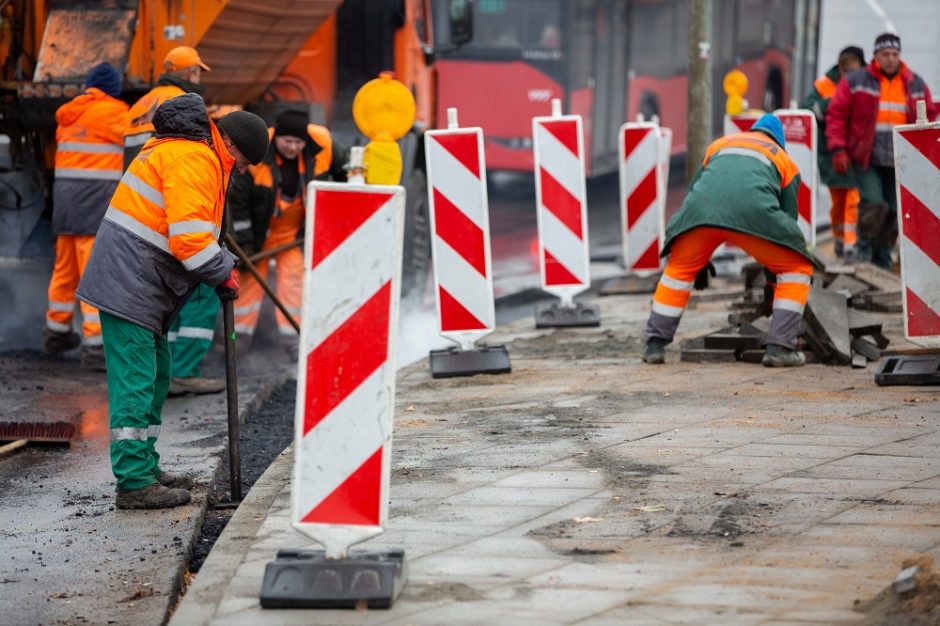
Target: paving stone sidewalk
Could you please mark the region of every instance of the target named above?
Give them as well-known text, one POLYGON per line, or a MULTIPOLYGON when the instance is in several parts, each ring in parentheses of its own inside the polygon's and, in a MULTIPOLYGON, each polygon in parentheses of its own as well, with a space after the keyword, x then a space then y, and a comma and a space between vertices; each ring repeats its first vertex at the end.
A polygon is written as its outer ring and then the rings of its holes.
MULTIPOLYGON (((748 364, 687 364, 671 349, 663 366, 646 366, 639 359, 649 297, 601 298, 602 328, 535 332, 529 319, 501 331, 492 339, 510 343, 513 374, 432 381, 424 361, 402 371, 398 379, 390 517, 387 532, 363 548, 402 547, 410 562, 410 580, 398 603, 389 611, 264 611, 257 603, 263 569, 279 549, 316 547, 289 527, 289 452, 274 464, 225 531, 172 620, 171 624, 387 624, 391 625, 532 624, 813 624, 860 623, 866 616, 852 609, 891 583, 905 557, 937 553, 940 540, 940 406, 937 388, 878 388, 872 371, 821 365, 779 371, 748 364)), ((686 338, 719 328, 726 323, 727 303, 703 303, 686 313, 681 331, 686 338)), ((900 338, 899 316, 887 318, 892 338, 900 338)))

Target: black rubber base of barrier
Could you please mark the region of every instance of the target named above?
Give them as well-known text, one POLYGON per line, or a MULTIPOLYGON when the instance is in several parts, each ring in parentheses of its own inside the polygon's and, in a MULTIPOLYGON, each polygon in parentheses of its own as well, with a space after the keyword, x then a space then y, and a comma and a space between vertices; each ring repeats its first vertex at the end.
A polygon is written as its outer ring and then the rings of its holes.
POLYGON ((491 346, 481 346, 477 349, 464 351, 454 348, 431 351, 429 356, 431 373, 433 378, 441 378, 465 376, 471 376, 477 374, 499 374, 511 372, 511 364, 508 352, 503 344, 491 346))
POLYGON ((940 385, 940 354, 936 355, 910 356, 893 356, 884 358, 875 372, 875 381, 878 386, 899 385, 940 385))
POLYGON ((407 567, 403 550, 353 552, 345 559, 327 559, 323 550, 283 550, 278 552, 276 560, 268 563, 264 573, 260 601, 262 607, 275 609, 306 608, 334 609, 341 608, 361 608, 380 609, 392 607, 407 580, 407 567))
POLYGON ((544 305, 535 307, 536 328, 559 327, 596 327, 600 325, 600 311, 598 306, 576 303, 574 307, 564 307, 556 304, 544 305))

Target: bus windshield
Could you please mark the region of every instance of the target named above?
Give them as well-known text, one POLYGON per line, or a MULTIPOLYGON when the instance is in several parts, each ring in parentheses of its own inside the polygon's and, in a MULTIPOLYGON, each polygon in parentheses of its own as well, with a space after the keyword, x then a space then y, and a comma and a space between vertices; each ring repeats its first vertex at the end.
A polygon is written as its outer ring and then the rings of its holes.
POLYGON ((560 0, 478 0, 474 5, 474 38, 468 46, 477 49, 515 51, 537 49, 561 52, 561 19, 562 9, 560 0))

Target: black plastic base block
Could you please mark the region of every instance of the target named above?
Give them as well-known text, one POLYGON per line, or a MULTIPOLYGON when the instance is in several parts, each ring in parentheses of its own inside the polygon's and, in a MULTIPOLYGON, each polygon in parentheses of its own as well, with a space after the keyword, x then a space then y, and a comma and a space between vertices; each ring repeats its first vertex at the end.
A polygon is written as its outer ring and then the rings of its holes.
POLYGON ((327 559, 323 550, 283 550, 278 553, 276 560, 268 563, 263 578, 260 602, 262 607, 275 609, 306 608, 334 609, 341 608, 360 608, 380 609, 392 607, 407 580, 407 568, 403 550, 352 552, 346 559, 327 559))
POLYGON ((576 303, 574 307, 564 307, 557 304, 537 306, 535 310, 536 328, 559 327, 596 327, 600 325, 600 311, 598 306, 576 303))
POLYGON ((911 356, 894 356, 885 358, 879 365, 875 373, 875 381, 878 386, 899 385, 940 385, 940 354, 935 355, 911 356))
POLYGON ((475 350, 462 351, 456 348, 431 351, 429 356, 431 373, 433 378, 441 378, 465 376, 471 376, 477 374, 499 374, 511 372, 511 364, 509 355, 504 345, 482 346, 475 350))

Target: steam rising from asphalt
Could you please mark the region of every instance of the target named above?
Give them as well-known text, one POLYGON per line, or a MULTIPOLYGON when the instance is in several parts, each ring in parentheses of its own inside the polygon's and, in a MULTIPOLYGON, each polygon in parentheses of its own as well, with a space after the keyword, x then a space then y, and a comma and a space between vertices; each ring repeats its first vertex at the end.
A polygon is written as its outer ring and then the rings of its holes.
POLYGON ((25 349, 34 350, 40 349, 47 305, 47 290, 52 268, 52 260, 48 258, 20 258, 0 256, 0 352, 25 349))
POLYGON ((401 299, 399 321, 397 367, 402 368, 428 356, 429 350, 447 347, 454 344, 439 335, 435 303, 432 295, 429 290, 416 290, 401 299))

